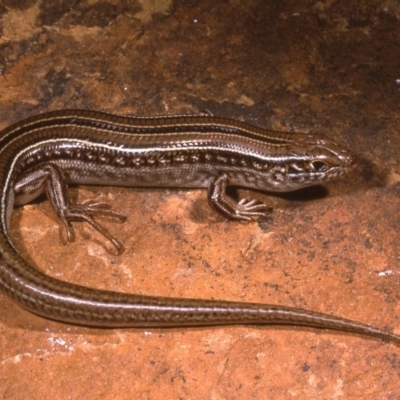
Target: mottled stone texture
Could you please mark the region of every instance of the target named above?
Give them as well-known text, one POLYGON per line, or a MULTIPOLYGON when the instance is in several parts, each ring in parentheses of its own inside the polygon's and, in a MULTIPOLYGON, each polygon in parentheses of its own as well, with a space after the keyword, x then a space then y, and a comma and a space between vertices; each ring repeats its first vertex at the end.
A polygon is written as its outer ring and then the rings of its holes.
MULTIPOLYGON (((363 161, 359 174, 323 189, 312 189, 289 195, 270 197, 274 212, 268 223, 239 223, 225 221, 208 209, 204 191, 80 188, 71 190, 75 202, 93 198, 112 203, 115 209, 129 216, 127 224, 107 226, 125 243, 126 251, 120 258, 108 254, 101 238, 86 226, 76 225, 77 242, 62 246, 57 219, 46 201, 16 210, 12 232, 22 252, 39 268, 60 279, 94 287, 158 295, 253 301, 301 307, 351 318, 400 333, 400 233, 400 147, 399 122, 400 52, 400 1, 283 0, 279 1, 249 0, 156 1, 100 0, 1 0, 0 5, 0 127, 33 114, 59 108, 89 108, 127 114, 146 115, 205 112, 240 119, 276 130, 321 131, 356 151, 363 161)), ((0 398, 5 399, 340 399, 400 399, 400 350, 395 346, 353 335, 286 327, 244 327, 156 330, 98 330, 64 325, 33 316, 0 294, 0 398)), ((261 192, 256 197, 268 200, 261 192)))

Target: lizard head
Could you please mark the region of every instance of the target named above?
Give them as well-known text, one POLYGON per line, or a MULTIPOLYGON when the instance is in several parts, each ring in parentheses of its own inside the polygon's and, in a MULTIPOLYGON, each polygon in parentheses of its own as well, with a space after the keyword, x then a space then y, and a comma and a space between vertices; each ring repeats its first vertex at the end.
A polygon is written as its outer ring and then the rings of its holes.
POLYGON ((272 162, 269 163, 266 173, 262 175, 268 181, 264 183, 264 189, 281 192, 291 191, 314 185, 322 184, 340 178, 350 172, 357 164, 357 159, 355 155, 335 142, 327 138, 320 135, 303 134, 298 140, 287 141, 284 146, 279 146, 280 152, 270 155, 272 162))

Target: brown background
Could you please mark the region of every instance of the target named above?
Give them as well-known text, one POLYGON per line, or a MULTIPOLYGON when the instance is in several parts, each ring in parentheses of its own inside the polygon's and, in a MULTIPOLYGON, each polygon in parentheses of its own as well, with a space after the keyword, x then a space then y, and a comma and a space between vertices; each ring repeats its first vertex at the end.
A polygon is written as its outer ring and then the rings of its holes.
MULTIPOLYGON (((76 226, 77 242, 66 246, 60 243, 59 225, 47 201, 16 210, 12 230, 19 246, 39 268, 58 278, 94 287, 158 295, 252 301, 300 307, 350 318, 400 333, 399 307, 400 151, 399 121, 400 71, 400 1, 201 0, 150 1, 4 0, 0 1, 0 127, 33 114, 59 108, 90 108, 131 115, 198 114, 205 111, 277 130, 320 131, 353 149, 363 159, 362 168, 345 181, 287 196, 256 195, 270 202, 275 210, 269 222, 244 224, 225 221, 208 208, 205 191, 157 190, 99 187, 72 189, 72 197, 77 201, 93 198, 111 202, 115 208, 128 216, 128 224, 107 226, 124 242, 127 251, 120 257, 108 255, 100 237, 86 226, 76 226)), ((390 344, 353 335, 287 327, 243 327, 159 330, 99 330, 63 325, 31 315, 0 294, 0 399, 167 399, 400 399, 400 349, 390 344)))

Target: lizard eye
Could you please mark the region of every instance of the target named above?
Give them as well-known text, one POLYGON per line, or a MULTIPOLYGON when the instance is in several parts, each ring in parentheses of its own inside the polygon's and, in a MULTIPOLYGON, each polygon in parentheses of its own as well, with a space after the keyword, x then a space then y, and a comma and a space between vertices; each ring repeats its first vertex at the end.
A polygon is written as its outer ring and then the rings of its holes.
POLYGON ((328 169, 328 165, 325 162, 321 161, 312 161, 310 164, 311 167, 314 171, 319 172, 323 172, 327 170, 328 169))

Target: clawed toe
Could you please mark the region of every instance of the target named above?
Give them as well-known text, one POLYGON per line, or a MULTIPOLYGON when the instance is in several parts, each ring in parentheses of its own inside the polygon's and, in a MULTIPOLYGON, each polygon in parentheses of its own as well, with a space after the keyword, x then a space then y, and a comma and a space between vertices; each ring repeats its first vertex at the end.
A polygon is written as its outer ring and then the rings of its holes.
POLYGON ((255 199, 251 200, 245 199, 241 199, 237 204, 237 215, 242 217, 246 217, 246 220, 260 218, 264 218, 270 214, 271 210, 267 205, 260 201, 255 199))
POLYGON ((90 225, 109 241, 111 242, 118 255, 122 253, 124 249, 122 244, 113 236, 109 233, 107 229, 94 220, 93 216, 102 216, 109 217, 121 223, 125 221, 126 217, 119 213, 111 210, 109 205, 105 203, 86 202, 82 204, 70 206, 60 215, 66 231, 68 241, 70 242, 74 241, 75 237, 71 224, 71 221, 82 221, 86 222, 90 225))

